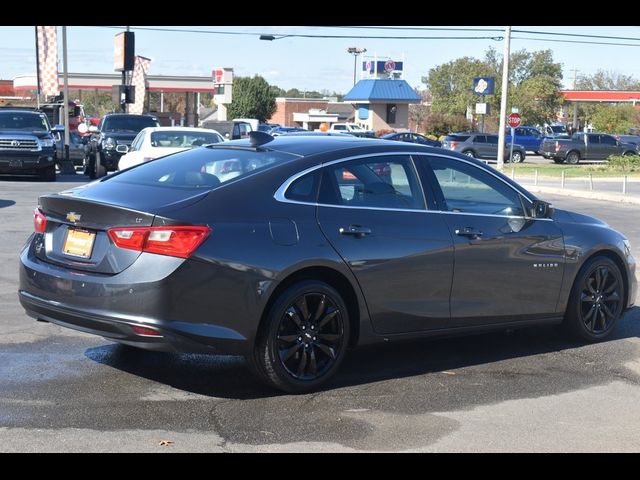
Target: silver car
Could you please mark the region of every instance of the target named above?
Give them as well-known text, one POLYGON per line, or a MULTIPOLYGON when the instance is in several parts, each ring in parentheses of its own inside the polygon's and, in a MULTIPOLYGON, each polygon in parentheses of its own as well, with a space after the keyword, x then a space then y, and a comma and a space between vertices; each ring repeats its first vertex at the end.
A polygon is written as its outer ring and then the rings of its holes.
MULTIPOLYGON (((499 138, 497 134, 469 133, 455 133, 447 135, 442 143, 442 148, 453 150, 476 158, 497 160, 499 138)), ((525 158, 525 147, 514 143, 513 152, 509 160, 510 144, 506 144, 504 161, 516 163, 523 162, 525 158)))

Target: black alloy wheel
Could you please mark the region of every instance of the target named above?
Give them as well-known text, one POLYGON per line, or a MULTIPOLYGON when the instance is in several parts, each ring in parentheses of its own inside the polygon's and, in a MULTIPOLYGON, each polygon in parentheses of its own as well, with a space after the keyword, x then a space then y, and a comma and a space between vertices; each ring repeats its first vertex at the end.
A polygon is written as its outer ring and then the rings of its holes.
POLYGON ((595 257, 584 267, 576 280, 570 301, 571 305, 567 315, 568 325, 578 336, 585 340, 592 341, 603 339, 611 333, 615 324, 620 317, 624 308, 624 283, 619 269, 615 263, 606 257, 595 257))
POLYGON ((349 327, 347 309, 339 293, 330 286, 322 282, 312 281, 304 281, 289 288, 280 296, 271 309, 267 322, 256 344, 253 368, 271 386, 290 392, 301 392, 313 389, 326 381, 336 371, 344 356, 348 341, 349 327))

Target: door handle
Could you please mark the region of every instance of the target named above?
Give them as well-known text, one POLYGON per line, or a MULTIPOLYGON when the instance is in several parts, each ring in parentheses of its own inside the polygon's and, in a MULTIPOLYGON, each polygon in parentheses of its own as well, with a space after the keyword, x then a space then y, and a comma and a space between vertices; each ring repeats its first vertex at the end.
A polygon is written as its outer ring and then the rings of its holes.
POLYGON ((479 238, 483 235, 482 231, 476 229, 472 227, 465 227, 462 229, 457 229, 455 230, 455 234, 460 236, 469 237, 473 239, 479 238))
POLYGON ((359 225, 349 225, 349 227, 340 227, 338 232, 342 235, 351 235, 359 238, 372 233, 372 231, 370 228, 359 225))

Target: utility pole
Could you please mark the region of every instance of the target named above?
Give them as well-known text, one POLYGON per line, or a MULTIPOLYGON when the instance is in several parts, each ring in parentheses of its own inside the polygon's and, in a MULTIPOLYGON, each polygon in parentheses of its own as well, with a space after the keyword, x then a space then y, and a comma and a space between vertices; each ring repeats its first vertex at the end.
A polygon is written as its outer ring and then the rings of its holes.
MULTIPOLYGON (((573 119, 572 124, 573 130, 574 132, 578 130, 578 102, 574 100, 573 105, 573 119)), ((577 85, 577 75, 578 69, 574 69, 570 70, 574 73, 573 82, 573 89, 575 92, 577 85)))
POLYGON ((69 159, 69 145, 70 141, 69 122, 69 103, 68 80, 67 53, 67 43, 66 26, 62 26, 63 54, 63 97, 64 105, 63 103, 64 121, 64 160, 60 162, 62 173, 70 173, 75 174, 75 169, 72 162, 69 159))
POLYGON ((504 165, 505 138, 506 117, 508 94, 509 68, 510 44, 511 26, 507 26, 505 30, 503 60, 502 86, 501 97, 500 122, 499 127, 499 140, 498 149, 497 168, 499 171, 503 171, 504 165))

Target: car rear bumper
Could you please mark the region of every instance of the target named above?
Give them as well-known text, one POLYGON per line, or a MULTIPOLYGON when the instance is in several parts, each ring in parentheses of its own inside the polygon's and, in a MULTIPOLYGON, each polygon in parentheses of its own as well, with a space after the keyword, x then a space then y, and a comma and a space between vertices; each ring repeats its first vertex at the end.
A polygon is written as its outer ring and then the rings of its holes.
MULTIPOLYGON (((216 316, 210 313, 218 299, 211 295, 206 300, 209 306, 204 308, 194 307, 195 301, 182 293, 191 289, 184 276, 195 276, 193 265, 181 270, 184 261, 170 257, 150 259, 151 263, 135 264, 117 275, 91 274, 77 272, 52 264, 43 262, 33 255, 32 246, 28 246, 21 252, 19 299, 27 314, 35 318, 138 347, 150 350, 193 353, 246 354, 249 347, 248 337, 235 329, 216 321, 216 316), (159 334, 155 336, 136 333, 133 327, 143 327, 155 330, 159 334)), ((238 320, 225 316, 233 328, 238 320)))
POLYGON ((34 318, 83 332, 101 336, 118 342, 149 350, 172 352, 239 354, 244 353, 244 346, 239 348, 238 334, 225 328, 208 325, 206 329, 198 328, 189 328, 189 325, 178 322, 167 322, 151 318, 127 316, 96 309, 81 309, 55 301, 37 297, 21 290, 18 299, 28 315, 34 318), (157 332, 157 336, 136 333, 133 327, 143 327, 157 332))

